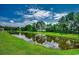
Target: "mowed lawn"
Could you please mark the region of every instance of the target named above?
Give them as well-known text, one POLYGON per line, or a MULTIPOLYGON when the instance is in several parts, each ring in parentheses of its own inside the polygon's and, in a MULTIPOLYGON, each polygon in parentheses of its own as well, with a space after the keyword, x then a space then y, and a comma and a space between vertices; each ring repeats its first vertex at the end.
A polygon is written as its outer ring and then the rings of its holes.
MULTIPOLYGON (((42 34, 50 36, 62 37, 65 38, 75 39, 79 41, 79 34, 74 34, 62 33, 50 32, 34 32, 22 31, 22 33, 26 33, 37 34, 42 34)), ((19 32, 18 30, 17 32, 19 32)))
MULTIPOLYGON (((75 39, 79 41, 79 34, 71 34, 65 33, 61 33, 49 32, 34 32, 32 33, 37 33, 44 34, 50 36, 62 37, 66 38, 75 39)), ((30 31, 30 33, 31 33, 31 32, 30 31)))
POLYGON ((72 54, 79 54, 79 49, 63 50, 59 50, 48 48, 47 48, 40 46, 29 43, 21 39, 17 38, 13 36, 10 36, 12 35, 6 32, 0 32, 0 55, 17 55, 15 54, 20 55, 61 55, 65 54, 63 55, 67 54, 65 55, 72 54))

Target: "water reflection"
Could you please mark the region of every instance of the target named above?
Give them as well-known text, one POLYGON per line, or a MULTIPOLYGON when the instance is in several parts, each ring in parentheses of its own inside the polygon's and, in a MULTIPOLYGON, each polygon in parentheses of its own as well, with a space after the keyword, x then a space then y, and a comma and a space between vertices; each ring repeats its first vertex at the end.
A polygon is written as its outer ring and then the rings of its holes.
POLYGON ((38 34, 32 37, 33 41, 35 41, 41 44, 42 44, 47 40, 47 36, 40 34, 38 34))
POLYGON ((79 42, 74 42, 76 41, 65 38, 60 37, 48 36, 41 34, 36 34, 38 35, 32 34, 25 33, 25 34, 20 35, 16 34, 16 36, 15 34, 13 35, 17 37, 23 39, 33 44, 41 45, 42 46, 50 48, 61 49, 70 49, 79 48, 79 42))

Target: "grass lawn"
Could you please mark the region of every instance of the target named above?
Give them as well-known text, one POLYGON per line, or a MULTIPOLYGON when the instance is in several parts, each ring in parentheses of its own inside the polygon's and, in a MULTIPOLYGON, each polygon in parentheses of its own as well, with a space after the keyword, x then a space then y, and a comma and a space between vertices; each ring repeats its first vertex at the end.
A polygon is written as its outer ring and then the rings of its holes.
MULTIPOLYGON (((9 33, 5 32, 0 32, 0 53, 1 55, 5 54, 14 55, 18 54, 25 55, 23 54, 32 55, 62 55, 67 54, 65 55, 72 54, 79 54, 79 49, 63 50, 57 50, 49 48, 47 48, 40 46, 29 43, 23 40, 10 35, 9 33)), ((52 34, 51 33, 51 35, 52 35, 52 34)))
POLYGON ((79 41, 79 34, 74 34, 62 33, 50 32, 31 32, 23 31, 23 33, 27 33, 36 34, 44 34, 50 36, 61 37, 66 38, 70 39, 68 38, 79 41))

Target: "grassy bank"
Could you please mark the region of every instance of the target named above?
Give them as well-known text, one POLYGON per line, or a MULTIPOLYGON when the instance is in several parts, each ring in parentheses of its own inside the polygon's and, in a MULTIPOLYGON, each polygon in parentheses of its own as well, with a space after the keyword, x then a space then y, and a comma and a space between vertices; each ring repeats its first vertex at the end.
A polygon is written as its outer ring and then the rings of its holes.
POLYGON ((22 40, 10 35, 9 33, 5 32, 0 32, 0 54, 24 54, 33 55, 31 54, 36 55, 40 54, 43 55, 47 55, 45 54, 50 55, 56 55, 56 54, 58 55, 63 54, 61 55, 66 54, 79 54, 79 49, 65 50, 57 50, 49 48, 41 47, 43 46, 34 45, 23 40, 22 40))
POLYGON ((71 34, 65 33, 61 33, 49 32, 28 32, 25 31, 21 33, 25 33, 38 34, 44 34, 49 36, 62 37, 70 39, 68 38, 73 39, 74 39, 79 41, 79 34, 71 34))

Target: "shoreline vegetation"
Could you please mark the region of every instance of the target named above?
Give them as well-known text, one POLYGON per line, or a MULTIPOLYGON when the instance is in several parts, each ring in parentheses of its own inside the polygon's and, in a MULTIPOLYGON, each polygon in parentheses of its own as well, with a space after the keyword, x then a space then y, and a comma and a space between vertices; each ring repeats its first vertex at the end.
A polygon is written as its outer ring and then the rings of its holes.
MULTIPOLYGON (((46 47, 43 47, 38 45, 34 45, 34 44, 32 44, 25 41, 15 37, 16 37, 12 36, 7 32, 5 31, 0 32, 0 53, 2 55, 10 54, 10 55, 13 54, 13 55, 16 55, 16 54, 21 54, 21 55, 24 55, 25 54, 27 55, 28 54, 28 55, 73 55, 73 54, 79 54, 79 49, 69 49, 69 50, 57 50, 57 49, 46 48, 46 47)), ((78 36, 75 35, 75 36, 74 35, 71 35, 71 36, 74 36, 76 38, 77 37, 78 38, 78 36)), ((51 34, 52 32, 51 33, 47 33, 47 34, 53 35, 53 34, 51 34)), ((43 32, 43 34, 46 34, 46 32, 45 33, 43 32)), ((36 32, 34 32, 35 34, 36 32)), ((32 33, 32 32, 29 32, 32 33)), ((69 36, 69 37, 71 37, 69 36)), ((38 32, 37 32, 38 33, 38 32)), ((41 33, 41 32, 40 32, 41 33)))
MULTIPOLYGON (((66 33, 62 33, 50 32, 33 32, 25 31, 21 31, 21 33, 25 33, 36 34, 43 34, 49 36, 54 36, 66 38, 75 39, 79 40, 79 34, 72 34, 66 33)), ((17 31, 18 34, 20 31, 17 31)))

